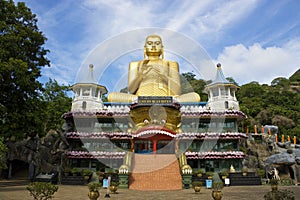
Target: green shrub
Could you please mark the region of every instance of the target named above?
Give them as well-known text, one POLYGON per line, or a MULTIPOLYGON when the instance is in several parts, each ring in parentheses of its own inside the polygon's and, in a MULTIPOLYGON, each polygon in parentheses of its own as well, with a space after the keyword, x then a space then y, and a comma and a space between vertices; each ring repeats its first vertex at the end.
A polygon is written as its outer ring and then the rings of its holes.
POLYGON ((119 184, 119 182, 113 181, 110 183, 110 186, 118 186, 119 184))
POLYGON ((224 183, 222 182, 213 182, 212 185, 213 190, 216 191, 221 191, 223 189, 224 185, 224 183))
POLYGON ((202 186, 202 182, 200 181, 193 181, 192 184, 193 187, 200 186, 202 186))
POLYGON ((267 200, 295 200, 295 196, 293 192, 289 190, 277 190, 268 192, 264 195, 264 199, 267 200))
POLYGON ((72 174, 74 174, 78 175, 80 172, 81 171, 77 168, 72 168, 71 171, 72 174))
POLYGON ((271 184, 269 185, 278 185, 278 180, 276 179, 270 179, 269 183, 271 184))
POLYGON ((263 169, 257 169, 257 175, 261 177, 261 178, 265 177, 265 170, 263 169))
POLYGON ((91 182, 93 183, 89 183, 88 186, 89 191, 98 191, 98 190, 100 186, 101 185, 97 182, 91 182))
POLYGON ((1 136, 0 138, 0 169, 6 169, 7 167, 6 160, 7 162, 6 154, 8 151, 8 149, 4 143, 4 140, 1 136))
POLYGON ((82 175, 85 176, 91 176, 93 172, 92 170, 87 169, 83 169, 82 171, 82 175))
POLYGON ((226 176, 227 178, 229 174, 229 170, 227 169, 223 169, 221 172, 221 176, 226 176))
POLYGON ((50 183, 42 182, 32 182, 34 183, 30 183, 26 188, 30 193, 30 195, 34 197, 34 200, 47 200, 53 198, 54 193, 58 191, 58 186, 54 185, 50 183))

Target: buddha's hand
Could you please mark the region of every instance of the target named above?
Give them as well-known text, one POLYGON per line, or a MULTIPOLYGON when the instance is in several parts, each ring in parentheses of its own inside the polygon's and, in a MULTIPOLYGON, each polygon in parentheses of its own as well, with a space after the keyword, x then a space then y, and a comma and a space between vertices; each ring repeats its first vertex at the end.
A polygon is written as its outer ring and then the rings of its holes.
POLYGON ((145 76, 152 70, 152 66, 148 65, 144 65, 139 73, 140 75, 145 76))

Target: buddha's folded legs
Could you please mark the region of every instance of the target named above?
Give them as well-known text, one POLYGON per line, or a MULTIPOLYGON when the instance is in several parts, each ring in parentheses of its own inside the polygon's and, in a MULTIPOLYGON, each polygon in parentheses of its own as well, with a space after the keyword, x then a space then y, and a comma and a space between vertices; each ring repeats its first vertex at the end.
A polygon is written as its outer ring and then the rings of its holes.
POLYGON ((199 94, 195 93, 196 92, 193 92, 184 94, 181 95, 176 97, 177 101, 180 102, 198 102, 200 101, 200 97, 199 94))

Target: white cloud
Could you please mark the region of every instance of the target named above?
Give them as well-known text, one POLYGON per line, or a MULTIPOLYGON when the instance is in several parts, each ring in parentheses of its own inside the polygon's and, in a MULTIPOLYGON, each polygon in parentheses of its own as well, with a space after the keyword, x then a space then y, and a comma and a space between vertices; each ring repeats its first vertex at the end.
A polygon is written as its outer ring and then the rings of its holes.
POLYGON ((222 1, 224 2, 216 1, 207 1, 210 2, 201 8, 198 13, 191 13, 189 21, 187 21, 187 29, 189 29, 189 33, 195 38, 202 42, 207 41, 211 42, 217 40, 224 37, 225 31, 233 26, 251 13, 257 5, 257 1, 255 0, 249 1, 222 1))
POLYGON ((299 69, 300 57, 300 42, 299 38, 295 38, 287 43, 281 47, 272 46, 268 47, 263 47, 257 43, 251 46, 247 47, 241 44, 226 47, 223 51, 218 57, 217 62, 221 62, 224 73, 227 76, 233 77, 240 85, 253 81, 257 81, 263 83, 270 84, 273 79, 279 77, 284 77, 288 78, 295 72, 299 69))
MULTIPOLYGON (((255 80, 268 83, 277 76, 289 76, 297 69, 299 61, 299 42, 295 40, 279 47, 274 46, 264 47, 266 41, 275 40, 272 44, 276 44, 276 35, 285 35, 292 36, 286 31, 295 30, 298 25, 297 21, 284 28, 277 28, 273 37, 269 36, 250 46, 245 46, 246 41, 234 41, 235 35, 226 35, 230 29, 238 29, 240 25, 251 21, 251 15, 267 4, 271 4, 277 9, 281 7, 272 3, 255 0, 244 1, 240 0, 219 1, 215 0, 205 0, 201 1, 195 0, 185 1, 177 0, 171 1, 147 0, 143 1, 95 0, 74 1, 68 0, 57 3, 41 2, 37 0, 25 0, 38 16, 40 27, 48 39, 47 46, 51 51, 49 57, 53 67, 44 70, 43 75, 53 78, 65 84, 73 84, 76 79, 76 73, 83 64, 89 65, 84 61, 98 45, 122 33, 139 28, 160 27, 179 32, 206 46, 206 48, 214 49, 215 54, 220 54, 214 63, 222 62, 225 75, 234 77, 240 84, 255 80), (215 47, 216 43, 226 44, 228 37, 232 38, 231 44, 237 44, 225 48, 219 53, 223 46, 215 47)), ((178 45, 191 56, 187 61, 200 56, 184 43, 174 44, 170 42, 165 45, 172 54, 173 45, 178 45)), ((214 71, 215 67, 207 69, 211 62, 208 60, 206 65, 200 65, 203 74, 203 78, 210 77, 206 71, 214 71)), ((252 30, 247 30, 247 39, 256 42, 257 35, 253 35, 252 30)), ((95 54, 95 70, 103 58, 95 54)), ((180 67, 182 72, 191 69, 184 66, 180 67)), ((128 45, 128 41, 120 41, 119 45, 128 45)), ((275 14, 271 12, 270 19, 275 14)), ((120 71, 125 69, 120 65, 120 71)))

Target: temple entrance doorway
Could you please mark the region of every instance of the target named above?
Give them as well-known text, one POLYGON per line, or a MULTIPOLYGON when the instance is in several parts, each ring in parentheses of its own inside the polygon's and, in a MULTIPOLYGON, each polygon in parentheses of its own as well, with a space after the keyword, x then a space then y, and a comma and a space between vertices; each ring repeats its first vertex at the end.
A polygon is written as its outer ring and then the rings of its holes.
POLYGON ((134 143, 135 154, 136 153, 146 154, 149 153, 153 153, 153 144, 151 140, 136 140, 134 143))
POLYGON ((138 138, 134 140, 134 151, 135 153, 148 154, 174 154, 175 152, 175 141, 172 137, 165 135, 157 135, 147 138, 138 138))

